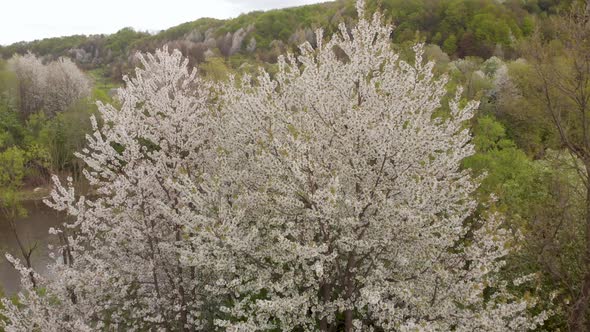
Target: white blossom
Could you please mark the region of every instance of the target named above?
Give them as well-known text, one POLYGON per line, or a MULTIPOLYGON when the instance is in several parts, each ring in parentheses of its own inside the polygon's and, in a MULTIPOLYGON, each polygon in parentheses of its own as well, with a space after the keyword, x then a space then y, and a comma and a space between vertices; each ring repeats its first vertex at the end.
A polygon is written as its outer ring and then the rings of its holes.
POLYGON ((527 318, 526 309, 535 304, 511 297, 496 276, 508 251, 505 247, 511 236, 501 228, 501 218, 493 214, 473 223, 465 223, 477 207, 472 194, 478 183, 460 167, 460 161, 474 153, 465 124, 477 107, 477 102, 462 103, 459 92, 448 103, 448 114, 440 115, 441 101, 446 93, 446 78, 434 78, 433 63, 423 63, 423 45, 416 45, 414 64, 401 61, 390 46, 391 27, 382 25, 378 14, 366 21, 359 1, 359 24, 350 31, 342 24, 339 33, 325 44, 319 30, 316 50, 308 43, 302 44, 300 57, 289 55, 279 58, 279 70, 274 78, 263 71, 256 77, 245 77, 222 88, 228 119, 227 132, 222 139, 227 180, 237 194, 232 203, 232 210, 240 209, 240 221, 232 225, 238 228, 228 246, 240 258, 236 263, 239 273, 231 283, 242 296, 226 310, 234 317, 222 323, 228 327, 237 319, 257 324, 259 330, 270 327, 286 330, 296 327, 311 330, 337 324, 335 318, 343 313, 345 329, 379 327, 386 330, 401 330, 419 327, 424 330, 521 330, 535 327, 539 320, 527 318), (490 300, 484 296, 484 290, 495 288, 490 300), (317 273, 319 263, 323 273, 317 273))
POLYGON ((93 118, 94 132, 88 136, 88 146, 79 155, 86 164, 85 174, 95 189, 96 198, 77 197, 70 185, 62 186, 58 180, 48 204, 71 215, 74 220, 55 232, 62 237, 63 262, 52 265, 53 280, 43 281, 48 293, 39 296, 25 283, 23 292, 35 301, 24 302, 24 308, 9 306, 0 313, 8 317, 8 331, 29 331, 16 320, 31 310, 30 326, 47 326, 46 331, 63 330, 64 321, 98 330, 215 330, 238 331, 292 330, 314 331, 335 328, 350 331, 517 331, 535 328, 546 318, 546 312, 532 318, 528 313, 535 300, 514 298, 506 289, 509 282, 498 277, 512 234, 501 228, 502 218, 494 213, 473 220, 477 180, 459 166, 463 159, 475 153, 466 124, 477 107, 477 102, 461 100, 460 90, 443 106, 447 79, 433 76, 433 63, 422 61, 423 45, 416 45, 414 62, 401 61, 390 45, 391 26, 382 25, 379 14, 365 20, 362 1, 358 1, 359 24, 350 30, 343 26, 327 43, 318 30, 316 49, 308 43, 301 45, 301 55, 280 57, 278 73, 273 77, 267 73, 215 85, 199 79, 179 53, 163 50, 140 58, 143 66, 120 92, 121 108, 100 104, 101 128, 93 118))

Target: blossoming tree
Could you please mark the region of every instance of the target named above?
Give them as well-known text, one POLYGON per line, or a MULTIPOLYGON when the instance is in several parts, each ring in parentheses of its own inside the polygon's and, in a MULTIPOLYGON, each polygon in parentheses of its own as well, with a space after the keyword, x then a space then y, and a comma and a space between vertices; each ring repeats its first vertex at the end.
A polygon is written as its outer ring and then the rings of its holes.
MULTIPOLYGON (((184 193, 177 191, 174 181, 180 176, 203 171, 215 159, 209 155, 209 124, 214 122, 208 120, 209 95, 194 71, 189 71, 186 61, 178 51, 170 54, 165 50, 141 58, 144 68, 136 70, 136 78, 126 79, 126 87, 118 92, 122 107, 117 109, 110 105, 99 105, 100 118, 104 124, 99 130, 97 121, 93 118, 94 134, 88 137, 88 146, 77 155, 87 164, 85 175, 97 192, 94 199, 76 198, 71 185, 64 186, 55 178, 56 186, 51 198, 46 203, 57 210, 65 211, 74 220, 54 232, 62 241, 60 263, 53 265, 52 280, 42 280, 40 285, 60 300, 47 315, 7 315, 18 331, 31 331, 33 326, 49 326, 42 318, 62 324, 54 327, 56 331, 69 330, 73 321, 82 322, 93 329, 145 330, 152 328, 164 330, 181 330, 187 326, 200 327, 201 305, 207 303, 197 280, 201 272, 180 262, 179 250, 193 251, 192 244, 184 239, 191 234, 178 219, 169 216, 183 207, 179 197, 184 193)), ((21 296, 20 302, 26 305, 41 302, 31 290, 27 296, 21 296)), ((17 311, 9 302, 6 306, 17 311)))
POLYGON ((80 70, 69 58, 62 58, 44 65, 41 60, 31 53, 21 56, 14 56, 10 61, 11 67, 18 79, 19 83, 18 89, 19 93, 20 110, 24 119, 35 112, 42 111, 51 116, 61 112, 65 111, 77 101, 90 96, 92 88, 91 82, 85 73, 80 70))
POLYGON ((287 329, 297 326, 307 329, 333 330, 337 328, 364 330, 375 328, 390 330, 519 330, 534 326, 534 322, 522 318, 527 302, 510 298, 494 275, 502 265, 500 258, 506 254, 509 235, 499 227, 500 219, 494 215, 473 223, 466 222, 477 206, 471 195, 477 184, 460 165, 461 160, 474 153, 465 124, 478 105, 474 102, 462 103, 458 94, 448 102, 448 113, 440 112, 446 79, 433 77, 432 63, 423 64, 421 44, 414 48, 416 55, 413 65, 399 60, 390 43, 391 28, 381 24, 379 14, 370 21, 363 18, 363 7, 358 2, 359 24, 349 32, 343 24, 338 34, 324 45, 319 33, 316 50, 303 43, 300 57, 288 56, 279 60, 279 71, 273 80, 264 72, 253 81, 249 76, 224 88, 224 97, 231 124, 225 139, 229 168, 238 171, 228 173, 227 179, 235 184, 241 215, 236 238, 228 242, 240 259, 237 269, 242 272, 228 283, 248 292, 227 309, 233 316, 241 318, 238 322, 224 321, 225 326, 287 329), (489 298, 483 295, 492 289, 489 298))
POLYGON ((399 60, 390 43, 391 27, 382 25, 379 14, 367 21, 361 1, 357 2, 359 24, 349 30, 343 25, 327 44, 318 31, 317 49, 303 43, 300 56, 289 55, 279 59, 279 71, 273 78, 267 73, 213 85, 198 79, 178 52, 159 51, 142 59, 143 66, 121 91, 122 108, 100 105, 102 128, 95 123, 95 133, 88 137, 88 148, 79 154, 88 166, 86 175, 96 189, 96 199, 76 198, 72 189, 58 183, 48 204, 73 216, 75 220, 56 231, 64 240, 62 262, 54 264, 54 279, 38 280, 48 293, 41 296, 29 285, 20 296, 21 307, 5 302, 8 331, 26 331, 42 326, 47 330, 199 330, 266 331, 273 330, 500 331, 525 330, 541 324, 545 314, 533 317, 527 314, 534 301, 514 298, 505 290, 510 283, 497 278, 512 237, 501 226, 501 218, 491 213, 480 220, 472 217, 477 202, 471 196, 478 182, 459 166, 462 159, 474 153, 465 121, 471 118, 478 104, 460 100, 460 91, 443 107, 446 79, 433 77, 432 63, 423 63, 421 45, 416 46, 414 63, 399 60))

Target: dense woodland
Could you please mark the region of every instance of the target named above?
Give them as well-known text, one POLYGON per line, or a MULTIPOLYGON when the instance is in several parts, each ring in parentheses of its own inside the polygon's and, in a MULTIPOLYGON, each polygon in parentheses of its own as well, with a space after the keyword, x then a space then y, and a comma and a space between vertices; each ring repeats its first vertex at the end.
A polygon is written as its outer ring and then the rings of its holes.
MULTIPOLYGON (((61 307, 52 311, 63 323, 49 322, 46 328, 66 327, 71 331, 100 329, 109 330, 124 329, 139 326, 138 330, 183 330, 192 322, 196 327, 188 330, 232 329, 237 331, 262 330, 272 331, 286 330, 289 325, 302 330, 352 330, 353 320, 360 330, 442 330, 448 329, 463 330, 461 325, 473 320, 472 330, 522 330, 531 329, 541 331, 586 331, 590 329, 590 214, 590 98, 590 6, 584 2, 548 0, 517 0, 505 1, 483 0, 383 0, 367 2, 365 10, 369 13, 381 12, 383 21, 394 26, 393 33, 386 35, 387 44, 399 55, 399 59, 413 68, 420 68, 415 52, 423 52, 424 60, 433 61, 433 82, 446 75, 448 82, 443 86, 440 94, 432 94, 441 101, 442 107, 431 110, 433 118, 454 119, 455 109, 469 109, 472 101, 478 101, 478 106, 470 116, 457 123, 456 134, 467 125, 471 134, 469 141, 474 147, 474 153, 460 152, 463 147, 455 136, 446 137, 446 132, 433 129, 431 140, 440 139, 442 143, 432 153, 454 146, 461 146, 456 154, 465 157, 457 160, 461 172, 469 172, 480 184, 461 199, 475 202, 468 215, 462 218, 456 226, 468 230, 458 241, 467 247, 477 243, 477 233, 487 225, 482 220, 495 220, 495 215, 502 216, 497 222, 504 234, 512 234, 502 244, 508 252, 497 256, 505 258, 502 264, 481 265, 491 276, 469 286, 482 288, 479 295, 483 304, 475 302, 455 307, 456 321, 445 319, 443 309, 454 305, 461 300, 448 296, 454 304, 441 301, 438 316, 417 315, 409 309, 413 304, 418 312, 423 303, 413 303, 411 297, 389 308, 379 307, 365 293, 356 300, 365 305, 351 308, 343 304, 352 299, 352 290, 346 282, 318 283, 318 293, 328 292, 329 288, 343 300, 323 309, 329 319, 310 311, 304 314, 292 311, 275 309, 288 297, 290 301, 304 301, 292 295, 281 297, 276 295, 289 286, 289 281, 270 272, 266 281, 273 290, 239 279, 240 287, 230 284, 231 271, 222 270, 215 263, 205 264, 207 260, 229 261, 233 269, 246 271, 242 277, 253 276, 253 265, 265 271, 267 263, 282 265, 286 275, 305 284, 310 281, 297 279, 297 270, 288 270, 289 263, 321 278, 316 265, 308 266, 301 262, 303 255, 313 256, 309 251, 294 258, 285 252, 280 259, 272 256, 264 249, 244 258, 244 262, 232 262, 231 257, 250 241, 264 248, 264 243, 252 233, 233 225, 211 232, 225 239, 232 239, 236 244, 214 247, 214 237, 200 238, 178 249, 183 260, 196 261, 189 268, 181 264, 168 266, 169 270, 180 271, 180 280, 170 281, 170 294, 180 288, 179 294, 185 294, 186 278, 209 278, 216 273, 222 273, 226 277, 224 287, 207 283, 200 285, 208 297, 189 309, 201 314, 193 317, 184 310, 162 309, 153 315, 152 307, 165 304, 185 306, 188 296, 197 297, 197 288, 180 300, 173 298, 160 299, 154 303, 128 300, 141 292, 144 286, 135 283, 125 284, 122 277, 113 283, 107 278, 97 281, 102 287, 125 286, 128 297, 114 299, 108 294, 97 300, 103 311, 95 310, 88 318, 101 324, 89 325, 71 306, 65 309, 55 303, 67 298, 75 304, 88 305, 83 294, 92 294, 92 290, 79 286, 80 290, 69 288, 73 283, 54 290, 55 299, 47 298, 44 284, 39 284, 41 277, 28 270, 34 247, 19 243, 22 255, 18 264, 26 277, 22 278, 35 292, 4 302, 14 313, 19 306, 33 308, 25 314, 40 319, 29 324, 43 331, 42 315, 35 311, 44 305, 61 307), (499 306, 491 313, 483 309, 488 301, 502 303, 506 308, 499 306), (185 323, 178 325, 161 323, 163 318, 185 323), (137 312, 127 310, 127 306, 140 306, 143 311, 137 312), (108 307, 118 300, 124 309, 108 307), (474 316, 460 316, 469 310, 478 313, 474 316), (195 247, 203 251, 202 257, 194 254, 195 247), (151 317, 152 321, 140 319, 141 314, 151 317), (518 323, 502 325, 509 318, 518 323), (252 305, 263 301, 268 307, 252 305), (234 297, 229 293, 248 292, 234 297), (423 44, 423 48, 413 48, 414 44, 423 44), (249 258, 258 263, 247 265, 249 258), (311 320, 300 318, 308 314, 311 320), (457 101, 452 97, 460 93, 457 101), (516 303, 521 303, 522 307, 516 308, 516 303), (542 325, 535 321, 542 318, 542 325), (511 282, 522 279, 527 282, 511 282)), ((67 211, 75 222, 71 228, 55 232, 64 244, 63 260, 70 270, 63 268, 62 272, 71 275, 81 262, 85 262, 90 271, 106 271, 104 266, 82 255, 74 261, 77 246, 99 246, 102 242, 92 242, 87 234, 74 236, 76 227, 84 227, 84 221, 110 220, 96 211, 98 205, 103 204, 117 211, 106 215, 114 220, 144 193, 135 192, 124 199, 117 194, 117 189, 107 179, 147 188, 155 185, 140 182, 143 174, 128 174, 123 171, 132 165, 143 170, 146 164, 137 164, 125 153, 150 154, 167 157, 183 166, 157 165, 164 170, 152 173, 154 179, 173 168, 181 174, 170 183, 158 183, 165 189, 154 196, 167 194, 160 202, 174 202, 174 209, 157 212, 170 218, 200 220, 197 229, 211 227, 205 225, 205 220, 216 220, 213 215, 201 216, 191 207, 211 204, 213 188, 222 187, 230 205, 210 207, 216 217, 220 214, 235 221, 247 213, 253 224, 266 221, 264 212, 247 210, 233 213, 234 205, 245 204, 278 204, 286 211, 295 210, 294 204, 278 194, 291 189, 288 185, 265 188, 243 188, 255 197, 246 202, 236 198, 241 189, 232 187, 223 181, 215 181, 201 174, 208 174, 218 165, 199 163, 199 175, 191 174, 191 164, 186 163, 209 158, 221 150, 229 156, 221 168, 230 179, 252 184, 261 179, 253 176, 265 174, 269 179, 292 176, 281 172, 280 163, 268 162, 268 167, 249 163, 248 150, 256 154, 259 149, 266 151, 264 128, 258 128, 253 113, 261 119, 283 116, 271 112, 258 114, 255 105, 270 106, 262 96, 269 91, 285 85, 304 96, 314 92, 289 81, 296 81, 285 68, 290 62, 284 63, 280 56, 291 52, 298 56, 308 56, 309 65, 315 58, 302 44, 321 49, 315 29, 322 28, 325 43, 335 32, 348 36, 359 20, 354 0, 341 0, 327 3, 272 11, 247 13, 230 20, 201 19, 183 24, 155 34, 150 34, 126 28, 112 35, 74 36, 19 43, 0 47, 0 166, 0 213, 14 225, 26 213, 18 202, 47 194, 47 191, 33 192, 36 187, 49 188, 51 184, 50 176, 55 173, 65 185, 57 184, 57 192, 50 203, 57 209, 67 211), (215 139, 208 137, 195 139, 199 145, 193 154, 186 155, 160 143, 154 138, 179 132, 190 136, 196 133, 173 121, 159 133, 151 133, 158 128, 147 115, 142 118, 131 115, 135 109, 128 103, 149 103, 153 101, 142 84, 165 85, 155 75, 171 69, 189 85, 206 86, 186 101, 196 109, 209 107, 207 103, 215 105, 210 113, 222 114, 224 109, 243 118, 237 119, 220 115, 212 116, 209 122, 179 110, 177 115, 181 122, 199 123, 199 135, 219 133, 219 126, 224 125, 223 134, 232 133, 235 137, 222 139, 213 146, 215 139), (70 189, 84 195, 110 198, 87 208, 90 216, 83 220, 81 206, 69 196, 70 189), (137 52, 153 52, 164 47, 169 50, 178 49, 188 61, 188 67, 198 67, 198 77, 192 77, 177 53, 140 58, 136 57, 137 52), (117 109, 125 116, 129 129, 114 129, 122 119, 117 117, 117 109), (245 166, 253 175, 249 178, 234 171, 237 164, 245 166), (250 137, 240 131, 237 124, 242 122, 253 129, 250 137), (250 86, 240 80, 251 75, 258 85, 250 86), (173 195, 187 191, 191 192, 186 202, 173 195), (130 148, 136 144, 126 140, 133 135, 140 141, 136 151, 130 148), (114 152, 123 156, 119 162, 108 162, 114 152), (216 96, 208 95, 220 85, 225 89, 216 96), (265 189, 280 196, 259 197, 265 189), (246 144, 250 139, 263 146, 252 147, 246 144), (344 24, 348 30, 344 33, 338 29, 340 24, 344 24), (114 94, 117 87, 125 87, 119 95, 114 94), (117 171, 127 176, 123 179, 116 177, 117 171), (258 68, 263 68, 267 74, 259 74, 258 68), (136 66, 144 68, 144 72, 135 70, 136 66), (278 82, 274 87, 267 79, 278 82), (239 104, 240 99, 252 104, 239 104), (110 135, 118 139, 105 140, 110 135), (236 141, 242 136, 243 142, 236 141), (239 151, 231 151, 230 146, 239 151), (107 151, 106 145, 113 149, 107 151)), ((300 152, 293 141, 306 136, 314 137, 309 128, 314 122, 303 117, 293 115, 276 121, 296 124, 287 126, 283 137, 278 132, 269 134, 272 140, 282 140, 277 155, 294 164, 299 162, 294 156, 300 152)), ((325 207, 316 207, 310 199, 318 188, 311 184, 310 195, 297 191, 297 200, 304 208, 330 213, 334 212, 325 207)), ((335 54, 333 61, 349 64, 356 61, 346 46, 345 40, 329 51, 335 54)), ((447 273, 437 278, 432 304, 444 293, 442 285, 453 280, 447 273)), ((375 284, 384 283, 380 295, 390 291, 390 297, 403 297, 405 293, 397 293, 387 282, 376 277, 375 284)), ((367 154, 364 165, 368 169, 378 169, 380 155, 367 154)), ((293 95, 286 93, 276 97, 277 102, 297 108, 293 95)), ((448 216, 460 208, 454 206, 444 210, 432 212, 437 218, 455 220, 448 216)), ((176 235, 176 241, 194 236, 193 231, 161 230, 176 235)), ((270 234, 277 231, 258 226, 263 240, 276 241, 270 234)), ((435 84, 428 81, 428 73, 415 69, 425 88, 435 84)), ((384 266, 369 265, 377 271, 385 270, 392 258, 383 253, 384 266)), ((376 175, 378 179, 369 197, 377 203, 381 198, 375 193, 382 176, 376 175)), ((379 210, 370 203, 357 216, 374 209, 377 216, 386 208, 379 210)), ((445 253, 459 253, 458 244, 446 246, 445 253)), ((24 324, 18 327, 7 325, 7 331, 24 331, 28 328, 24 324)), ((286 218, 276 229, 292 227, 293 222, 286 218)), ((425 173, 414 175, 418 178, 432 171, 416 158, 425 173)), ((389 72, 379 64, 376 69, 393 76, 399 72, 393 69, 389 72)), ((337 200, 336 193, 327 191, 322 198, 337 200)), ((99 258, 114 254, 105 250, 97 253, 99 258)), ((170 260, 175 254, 162 254, 162 261, 170 260)), ((125 262, 125 256, 117 252, 119 262, 125 262)), ((339 188, 333 179, 326 186, 339 188)), ((420 236, 440 236, 439 231, 420 236)), ((425 194, 420 199, 429 200, 433 194, 425 194)), ((358 119, 346 126, 356 125, 364 120, 358 119)), ((402 87, 395 87, 390 93, 394 95, 402 87)), ((92 233, 99 238, 103 228, 92 233)), ((358 107, 361 108, 361 97, 358 91, 358 107)), ((430 250, 416 245, 414 250, 430 250)), ((259 159, 272 158, 261 153, 259 159)), ((127 240, 117 238, 119 246, 127 240)), ((76 276, 78 281, 91 276, 76 276)), ((378 126, 368 120, 366 126, 378 126)), ((411 158, 414 152, 407 152, 406 158, 411 158)), ((305 164, 297 172, 305 173, 305 164)), ((363 225, 351 225, 356 231, 363 225)), ((295 234, 283 237, 290 241, 295 234)), ((404 123, 400 128, 405 130, 408 125, 404 123)), ((378 239, 384 243, 392 239, 378 239)), ((321 264, 329 265, 326 258, 321 264)), ((269 224, 276 221, 269 217, 269 224)), ((400 185, 392 180, 392 186, 400 185)), ((465 263, 468 271, 471 263, 465 263)), ((168 273, 164 266, 162 274, 168 273)), ((383 157, 384 166, 388 157, 383 157)), ((373 79, 369 71, 368 80, 373 79)), ((413 237, 417 243, 423 241, 413 237)), ((135 236, 136 230, 129 233, 135 236)), ((487 262, 483 255, 482 262, 487 262)))

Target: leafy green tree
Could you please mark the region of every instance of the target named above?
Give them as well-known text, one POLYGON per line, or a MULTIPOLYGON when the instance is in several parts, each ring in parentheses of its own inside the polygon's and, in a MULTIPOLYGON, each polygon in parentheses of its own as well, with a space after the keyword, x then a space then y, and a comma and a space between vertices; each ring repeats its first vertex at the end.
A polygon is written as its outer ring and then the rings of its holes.
POLYGON ((9 105, 4 104, 0 104, 0 150, 12 146, 16 145, 22 142, 23 136, 23 129, 21 124, 18 118, 17 112, 9 105))
MULTIPOLYGON (((86 135, 91 132, 92 128, 90 118, 96 111, 96 106, 88 100, 82 100, 72 106, 64 112, 60 113, 52 119, 48 119, 41 114, 32 117, 27 123, 30 135, 29 151, 31 158, 40 167, 36 168, 42 173, 44 168, 48 168, 50 173, 67 174, 73 178, 77 189, 82 189, 86 182, 83 179, 80 162, 74 153, 81 151, 85 144, 86 140, 86 135)), ((42 176, 47 177, 48 173, 43 173, 42 176)))
POLYGON ((546 121, 551 123, 558 133, 561 145, 571 156, 570 167, 574 168, 579 175, 579 179, 584 186, 577 196, 585 201, 582 232, 584 239, 580 244, 582 249, 580 253, 582 257, 580 279, 571 286, 575 294, 568 309, 568 326, 573 331, 588 331, 590 325, 590 182, 590 2, 578 3, 566 14, 553 20, 559 43, 544 40, 538 32, 526 47, 526 55, 532 65, 534 75, 533 88, 528 91, 529 97, 541 101, 546 121))
POLYGON ((457 37, 454 35, 450 35, 444 42, 442 45, 443 49, 446 53, 452 54, 456 52, 457 48, 457 37))
POLYGON ((229 68, 226 64, 223 58, 219 57, 209 57, 199 68, 206 77, 211 80, 216 81, 222 81, 227 79, 230 72, 229 68))
POLYGON ((519 250, 514 250, 502 272, 508 279, 524 274, 534 275, 534 283, 526 287, 518 286, 513 289, 518 297, 541 296, 544 300, 538 307, 555 312, 543 327, 548 331, 566 329, 563 307, 564 302, 572 299, 574 295, 566 285, 574 282, 579 271, 581 253, 579 249, 582 235, 580 222, 570 222, 580 220, 579 216, 583 209, 583 203, 576 197, 575 192, 581 189, 581 183, 572 168, 564 169, 563 164, 567 159, 556 155, 546 160, 533 161, 510 140, 503 125, 491 116, 480 116, 473 127, 474 139, 477 153, 463 161, 463 166, 470 169, 477 175, 485 175, 477 194, 482 201, 493 195, 496 199, 479 207, 481 211, 492 209, 499 210, 507 217, 508 225, 514 232, 521 235, 517 243, 511 244, 518 246, 519 250), (568 224, 564 220, 571 220, 568 224))
POLYGON ((543 106, 542 98, 531 96, 537 89, 538 82, 531 63, 521 60, 506 63, 506 84, 497 86, 493 97, 495 101, 493 110, 498 119, 505 125, 508 136, 512 138, 518 146, 524 150, 527 154, 536 158, 542 158, 547 150, 560 148, 558 133, 548 119, 543 106))
POLYGON ((107 37, 106 40, 106 48, 112 52, 112 56, 116 57, 127 54, 127 50, 133 43, 135 41, 141 38, 148 36, 148 33, 137 32, 132 28, 126 27, 107 37))
MULTIPOLYGON (((463 165, 479 175, 487 173, 479 189, 479 194, 484 198, 494 194, 498 199, 497 204, 503 212, 508 213, 511 217, 522 213, 524 205, 527 205, 526 200, 530 200, 534 194, 540 190, 537 186, 539 178, 533 161, 508 138, 504 126, 491 116, 483 116, 478 118, 473 129, 474 137, 473 142, 476 148, 477 153, 464 161, 463 165)), ((515 218, 507 218, 512 221, 515 218)))

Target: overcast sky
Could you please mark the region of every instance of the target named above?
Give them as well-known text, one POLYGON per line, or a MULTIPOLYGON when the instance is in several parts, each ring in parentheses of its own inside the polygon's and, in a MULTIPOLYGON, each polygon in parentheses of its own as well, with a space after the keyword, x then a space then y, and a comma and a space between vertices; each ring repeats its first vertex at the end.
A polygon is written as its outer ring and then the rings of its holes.
POLYGON ((226 18, 235 17, 242 13, 258 10, 264 10, 323 2, 328 0, 90 0, 2 0, 0 6, 2 14, 0 20, 0 45, 6 45, 20 41, 28 41, 50 37, 56 37, 77 34, 90 34, 113 33, 124 27, 131 27, 143 31, 157 31, 203 17, 226 18))

